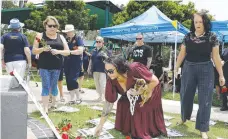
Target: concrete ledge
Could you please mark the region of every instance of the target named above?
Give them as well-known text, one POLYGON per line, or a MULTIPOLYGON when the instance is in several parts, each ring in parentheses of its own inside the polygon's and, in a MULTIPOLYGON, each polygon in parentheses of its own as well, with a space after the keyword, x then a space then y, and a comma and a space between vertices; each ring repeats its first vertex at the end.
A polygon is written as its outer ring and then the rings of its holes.
POLYGON ((33 139, 56 139, 56 138, 54 134, 51 129, 44 124, 37 120, 32 118, 28 118, 27 123, 28 128, 30 128, 32 133, 33 133, 36 138, 33 139))

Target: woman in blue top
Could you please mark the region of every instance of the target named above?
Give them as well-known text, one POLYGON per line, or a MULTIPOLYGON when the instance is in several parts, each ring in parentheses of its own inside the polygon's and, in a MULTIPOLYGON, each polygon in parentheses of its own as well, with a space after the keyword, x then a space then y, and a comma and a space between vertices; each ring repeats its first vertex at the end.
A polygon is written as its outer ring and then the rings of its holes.
POLYGON ((70 51, 70 55, 64 59, 64 70, 66 78, 67 87, 70 92, 71 99, 69 103, 69 104, 73 104, 77 103, 77 104, 81 103, 81 100, 79 90, 79 85, 77 81, 78 78, 81 70, 82 64, 83 45, 84 45, 82 40, 81 37, 77 36, 76 37, 74 26, 71 24, 69 24, 65 26, 65 30, 62 30, 63 33, 64 31, 67 35, 67 39, 70 51), (76 99, 75 97, 76 94, 76 99))

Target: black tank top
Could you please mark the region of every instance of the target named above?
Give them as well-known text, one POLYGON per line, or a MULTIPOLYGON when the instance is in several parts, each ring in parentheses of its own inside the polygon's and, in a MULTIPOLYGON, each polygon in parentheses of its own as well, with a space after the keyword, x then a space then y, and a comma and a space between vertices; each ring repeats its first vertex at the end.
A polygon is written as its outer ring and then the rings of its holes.
MULTIPOLYGON (((53 69, 61 69, 63 63, 63 59, 62 55, 52 55, 52 53, 50 52, 43 52, 39 54, 39 58, 38 65, 39 63, 39 68, 44 69, 52 70, 53 69)), ((46 42, 48 46, 49 44, 51 48, 54 49, 60 50, 64 50, 63 42, 62 41, 59 34, 57 34, 57 38, 55 39, 49 39, 51 38, 47 37, 45 31, 43 34, 42 40, 43 38, 46 42)), ((43 47, 40 42, 39 47, 39 48, 43 47)))

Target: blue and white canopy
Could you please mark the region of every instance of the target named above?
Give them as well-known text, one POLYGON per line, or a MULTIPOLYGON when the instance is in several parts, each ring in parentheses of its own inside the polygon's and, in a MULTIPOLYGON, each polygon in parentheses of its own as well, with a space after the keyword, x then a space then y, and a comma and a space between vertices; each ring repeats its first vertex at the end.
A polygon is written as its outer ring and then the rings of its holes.
POLYGON ((213 21, 211 22, 212 26, 212 31, 216 33, 220 41, 224 42, 228 42, 228 20, 224 21, 213 21))
POLYGON ((137 17, 119 25, 113 26, 114 27, 102 28, 100 31, 100 35, 107 38, 120 39, 130 41, 135 41, 136 35, 140 32, 144 34, 144 42, 153 42, 157 43, 162 42, 170 42, 174 43, 175 39, 176 31, 178 32, 177 35, 177 42, 181 42, 185 34, 189 32, 189 30, 177 21, 173 21, 170 19, 158 9, 157 8, 156 6, 152 6, 152 7, 142 14, 137 17))

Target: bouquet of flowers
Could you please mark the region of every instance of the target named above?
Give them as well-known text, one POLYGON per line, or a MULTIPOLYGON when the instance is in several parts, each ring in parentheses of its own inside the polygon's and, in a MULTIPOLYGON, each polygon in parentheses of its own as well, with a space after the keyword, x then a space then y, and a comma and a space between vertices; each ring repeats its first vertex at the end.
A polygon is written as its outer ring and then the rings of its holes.
POLYGON ((228 88, 225 86, 223 86, 221 92, 221 93, 225 93, 228 92, 228 88))
POLYGON ((72 124, 70 123, 71 121, 67 119, 63 119, 58 125, 56 128, 58 132, 59 132, 62 137, 62 139, 70 139, 71 133, 72 124))
POLYGON ((35 40, 36 39, 38 43, 39 43, 45 48, 50 48, 50 45, 47 45, 46 41, 43 39, 37 38, 36 36, 35 40))
MULTIPOLYGON (((43 39, 41 39, 37 37, 34 39, 36 39, 38 43, 40 43, 43 47, 44 48, 48 48, 50 50, 51 50, 51 49, 50 45, 47 45, 46 41, 43 39)), ((58 59, 60 58, 56 55, 55 54, 56 58, 58 58, 58 59)), ((51 51, 49 51, 49 52, 50 52, 51 51)))

